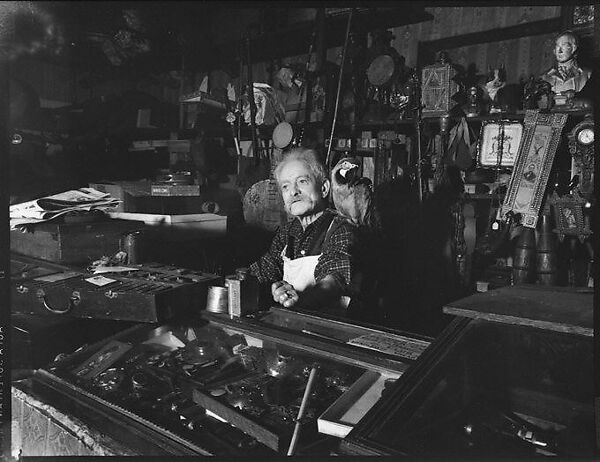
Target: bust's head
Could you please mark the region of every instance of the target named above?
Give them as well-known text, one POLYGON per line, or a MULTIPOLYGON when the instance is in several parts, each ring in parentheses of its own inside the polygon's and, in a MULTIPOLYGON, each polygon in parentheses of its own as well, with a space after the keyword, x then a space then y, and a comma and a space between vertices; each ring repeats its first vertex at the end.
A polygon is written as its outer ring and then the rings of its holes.
POLYGON ((576 57, 576 53, 579 45, 578 37, 570 30, 566 30, 557 35, 555 41, 554 54, 557 61, 560 64, 566 63, 576 57))

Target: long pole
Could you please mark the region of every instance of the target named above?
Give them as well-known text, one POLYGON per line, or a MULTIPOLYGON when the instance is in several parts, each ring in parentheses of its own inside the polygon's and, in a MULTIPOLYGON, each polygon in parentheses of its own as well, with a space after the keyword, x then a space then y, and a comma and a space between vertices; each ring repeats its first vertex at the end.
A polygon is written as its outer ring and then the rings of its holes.
POLYGON ((314 382, 318 368, 318 366, 314 365, 311 370, 304 393, 296 420, 296 423, 287 454, 289 456, 293 455, 298 441, 303 418, 305 413, 306 407, 308 403, 309 398, 314 382))
MULTIPOLYGON (((183 95, 185 86, 185 55, 183 47, 183 43, 181 46, 182 51, 181 60, 181 75, 179 93, 179 100, 183 95)), ((184 128, 184 105, 179 103, 179 128, 180 130, 184 128)))
POLYGON ((326 166, 329 170, 330 155, 333 142, 334 132, 337 120, 337 116, 340 98, 342 81, 343 77, 343 72, 347 48, 349 35, 351 26, 351 22, 354 10, 354 7, 349 14, 346 31, 345 41, 343 46, 341 63, 339 73, 338 81, 335 104, 333 119, 330 135, 327 152, 326 159, 326 166))
POLYGON ((422 110, 423 106, 422 102, 421 83, 421 79, 418 78, 418 74, 415 73, 415 90, 414 94, 418 97, 415 98, 416 117, 415 118, 417 143, 416 170, 418 194, 419 202, 423 202, 422 168, 422 135, 421 130, 423 121, 422 118, 422 110))
POLYGON ((259 165, 260 159, 256 127, 256 114, 257 110, 254 97, 254 92, 252 72, 252 65, 250 48, 251 46, 249 33, 247 39, 247 74, 248 80, 247 95, 249 103, 250 113, 250 122, 252 134, 253 152, 256 166, 259 165))

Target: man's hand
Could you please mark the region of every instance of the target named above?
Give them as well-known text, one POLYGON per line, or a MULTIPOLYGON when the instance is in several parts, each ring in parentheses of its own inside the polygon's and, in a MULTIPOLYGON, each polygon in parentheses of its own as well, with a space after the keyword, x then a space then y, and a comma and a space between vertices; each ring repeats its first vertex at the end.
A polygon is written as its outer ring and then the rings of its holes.
POLYGON ((280 281, 273 283, 271 287, 273 299, 276 303, 280 303, 282 305, 287 308, 291 307, 297 303, 299 299, 299 295, 292 285, 284 281, 280 281))

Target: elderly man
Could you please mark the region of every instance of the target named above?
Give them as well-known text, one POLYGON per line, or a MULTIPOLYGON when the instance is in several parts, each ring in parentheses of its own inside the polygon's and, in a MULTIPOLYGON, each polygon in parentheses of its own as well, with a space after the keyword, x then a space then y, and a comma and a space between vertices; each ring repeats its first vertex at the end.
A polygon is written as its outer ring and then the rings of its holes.
POLYGON ((352 269, 351 249, 354 239, 353 226, 333 211, 327 208, 330 185, 325 169, 313 150, 295 148, 286 153, 274 172, 275 178, 282 194, 286 212, 296 218, 279 228, 267 253, 250 266, 250 273, 256 275, 260 283, 271 283, 271 293, 274 301, 286 307, 300 307, 313 310, 324 309, 338 313, 347 306, 352 269))
POLYGON ((567 30, 556 36, 555 42, 554 53, 556 60, 556 65, 541 76, 542 79, 550 83, 552 90, 555 94, 577 93, 581 91, 591 76, 591 71, 580 67, 577 61, 577 52, 579 45, 578 37, 572 32, 567 30))

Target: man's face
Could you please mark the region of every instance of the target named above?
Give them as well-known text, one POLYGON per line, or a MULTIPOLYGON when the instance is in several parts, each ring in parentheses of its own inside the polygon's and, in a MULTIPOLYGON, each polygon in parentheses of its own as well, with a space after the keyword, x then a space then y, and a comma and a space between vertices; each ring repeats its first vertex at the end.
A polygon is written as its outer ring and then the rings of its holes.
POLYGON ((282 194, 286 210, 290 215, 301 217, 311 215, 318 212, 324 208, 325 202, 324 200, 329 190, 329 184, 327 179, 323 185, 319 184, 315 178, 312 172, 304 162, 297 160, 290 160, 284 164, 279 175, 279 184, 282 194))
POLYGON ((564 35, 557 38, 555 45, 554 53, 558 63, 564 63, 568 61, 572 58, 575 51, 577 47, 575 41, 572 37, 567 35, 564 35))

